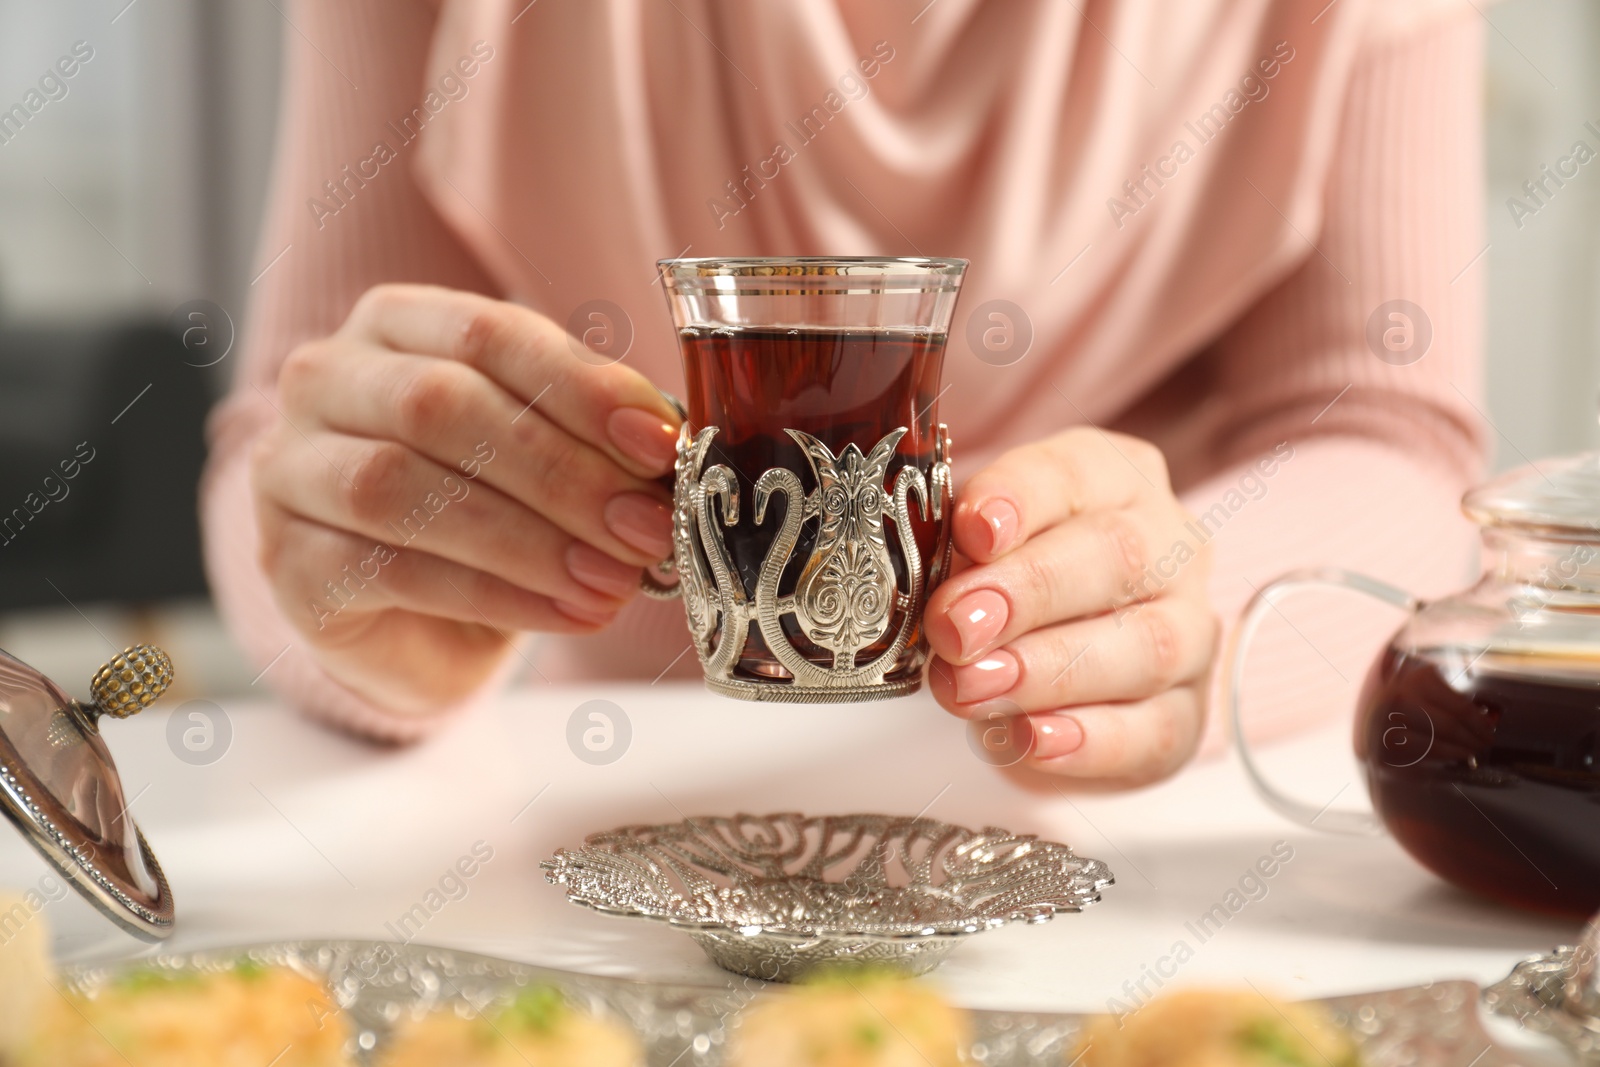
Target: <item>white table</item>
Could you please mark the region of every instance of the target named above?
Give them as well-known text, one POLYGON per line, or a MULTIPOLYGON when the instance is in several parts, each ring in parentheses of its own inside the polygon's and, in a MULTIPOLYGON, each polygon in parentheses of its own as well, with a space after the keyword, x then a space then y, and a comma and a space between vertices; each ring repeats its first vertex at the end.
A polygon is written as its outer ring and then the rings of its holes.
MULTIPOLYGON (((1169 783, 1126 795, 1030 795, 974 756, 963 727, 924 696, 866 705, 803 707, 744 704, 709 695, 692 685, 519 689, 412 749, 380 749, 337 736, 267 702, 228 706, 234 737, 224 757, 209 766, 189 766, 167 747, 168 711, 106 726, 139 822, 171 878, 180 922, 171 946, 189 948, 286 938, 381 938, 479 840, 494 850, 461 899, 444 905, 415 939, 579 971, 692 982, 725 981, 685 936, 657 925, 608 918, 569 905, 537 867, 555 848, 615 825, 741 811, 919 813, 973 826, 993 824, 1056 838, 1109 863, 1118 878, 1101 905, 1038 927, 1018 926, 972 938, 937 973, 954 998, 973 1007, 1102 1010, 1184 940, 1194 952, 1168 983, 1250 980, 1298 998, 1456 978, 1496 981, 1520 958, 1574 937, 1577 927, 1506 912, 1449 889, 1409 860, 1391 841, 1301 833, 1259 804, 1231 759, 1196 765, 1169 783), (591 767, 566 745, 566 720, 579 704, 598 697, 616 702, 632 721, 631 747, 615 764, 591 767), (1203 944, 1191 928, 1279 840, 1295 850, 1266 890, 1203 944)), ((1360 798, 1343 728, 1275 749, 1268 759, 1313 798, 1360 798)), ((74 898, 48 907, 63 957, 140 951, 74 898)), ((0 833, 0 885, 33 885, 47 869, 13 833, 0 833)))

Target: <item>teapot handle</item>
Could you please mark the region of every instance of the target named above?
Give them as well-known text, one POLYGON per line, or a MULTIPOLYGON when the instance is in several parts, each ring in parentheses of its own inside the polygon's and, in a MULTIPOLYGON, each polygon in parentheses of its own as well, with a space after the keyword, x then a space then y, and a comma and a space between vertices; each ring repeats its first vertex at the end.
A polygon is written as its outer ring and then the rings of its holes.
POLYGON ((1244 666, 1250 643, 1267 613, 1278 610, 1277 603, 1292 593, 1315 587, 1351 589, 1414 613, 1422 603, 1402 589, 1365 576, 1333 567, 1292 571, 1258 590, 1243 612, 1229 645, 1223 702, 1231 722, 1234 744, 1249 779, 1268 806, 1285 817, 1306 827, 1342 834, 1372 836, 1383 834, 1383 824, 1374 814, 1358 810, 1318 808, 1282 793, 1264 776, 1252 756, 1242 724, 1241 700, 1244 666))

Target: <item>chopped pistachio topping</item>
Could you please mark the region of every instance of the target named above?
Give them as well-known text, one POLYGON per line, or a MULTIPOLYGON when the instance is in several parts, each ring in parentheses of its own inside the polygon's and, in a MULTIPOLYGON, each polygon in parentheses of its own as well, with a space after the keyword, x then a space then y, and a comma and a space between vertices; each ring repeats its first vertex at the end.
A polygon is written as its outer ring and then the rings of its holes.
POLYGON ((111 984, 112 988, 120 992, 138 993, 160 989, 180 989, 195 988, 203 985, 205 977, 201 972, 158 968, 140 968, 125 973, 116 977, 111 984))
POLYGON ((541 1034, 551 1033, 564 1017, 568 1009, 566 1001, 559 989, 549 985, 535 985, 521 991, 499 1016, 499 1024, 510 1025, 541 1034))
POLYGON ((1258 1019, 1246 1025, 1238 1034, 1238 1042, 1243 1049, 1260 1055, 1286 1067, 1313 1067, 1302 1054, 1300 1047, 1286 1030, 1285 1025, 1276 1020, 1258 1019))
POLYGON ((233 968, 234 974, 242 980, 251 982, 258 981, 266 976, 269 972, 268 966, 255 959, 244 957, 236 961, 233 968))
POLYGON ((885 1039, 885 1033, 881 1027, 872 1023, 863 1023, 857 1029, 855 1035, 857 1042, 865 1049, 875 1049, 881 1046, 885 1039))

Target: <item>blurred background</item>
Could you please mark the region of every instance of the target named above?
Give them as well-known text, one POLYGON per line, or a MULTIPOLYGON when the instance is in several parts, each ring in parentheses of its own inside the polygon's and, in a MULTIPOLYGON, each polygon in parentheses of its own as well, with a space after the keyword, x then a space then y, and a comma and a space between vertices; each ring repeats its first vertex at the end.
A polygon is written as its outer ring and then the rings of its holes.
MULTIPOLYGON (((251 286, 275 253, 255 246, 272 154, 280 42, 290 27, 277 0, 0 0, 0 646, 67 683, 134 636, 167 645, 183 666, 182 689, 221 698, 253 692, 254 676, 214 619, 199 564, 193 487, 202 462, 204 414, 232 373, 232 338, 248 309, 251 286), (44 106, 20 121, 11 110, 66 55, 76 62, 73 76, 50 83, 44 106), (45 504, 22 528, 3 519, 29 496, 45 504)), ((1496 432, 1496 468, 1600 444, 1596 415, 1600 362, 1600 170, 1586 167, 1536 214, 1515 219, 1506 202, 1581 139, 1599 149, 1600 81, 1600 6, 1589 0, 1514 0, 1482 8, 1490 25, 1485 93, 1488 250, 1469 270, 1488 272, 1488 413, 1496 432)))

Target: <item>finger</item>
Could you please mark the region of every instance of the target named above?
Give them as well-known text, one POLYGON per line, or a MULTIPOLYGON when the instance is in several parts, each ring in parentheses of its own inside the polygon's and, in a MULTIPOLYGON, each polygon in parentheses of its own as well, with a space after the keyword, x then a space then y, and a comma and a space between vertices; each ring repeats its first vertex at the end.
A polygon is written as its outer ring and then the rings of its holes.
POLYGON ((1105 612, 1138 599, 1186 590, 1204 577, 1207 565, 1206 547, 1191 549, 1181 540, 1177 509, 1139 508, 1087 512, 1041 534, 994 562, 972 568, 946 581, 929 597, 924 623, 933 652, 952 663, 967 663, 1019 635, 1061 621, 1105 612), (1166 573, 1157 577, 1151 566, 1161 545, 1166 573), (1180 541, 1185 552, 1166 551, 1180 541))
POLYGON ((578 344, 561 327, 527 308, 466 292, 416 285, 381 285, 363 294, 340 333, 399 350, 453 360, 482 371, 523 403, 537 409, 570 434, 600 448, 636 475, 659 476, 672 468, 680 418, 661 393, 646 378, 620 364, 596 365, 579 358, 572 346, 578 344))
POLYGON ((970 664, 954 666, 939 659, 929 678, 930 689, 943 706, 963 717, 981 716, 1000 704, 1008 711, 1043 711, 1074 705, 1143 699, 1205 675, 1215 655, 1218 620, 1202 602, 1188 598, 1167 597, 1134 606, 1124 612, 1075 621, 1028 632, 970 664))
POLYGON ((1196 752, 1205 716, 1201 685, 1176 687, 1154 697, 1130 703, 1098 704, 1025 716, 1032 737, 1027 742, 1027 764, 1038 770, 1070 778, 1113 780, 1129 786, 1144 784, 1166 777, 1182 766, 1196 752))
POLYGON ((368 624, 362 617, 397 609, 492 629, 507 634, 523 631, 587 633, 596 631, 615 616, 615 609, 595 611, 528 591, 494 575, 413 549, 396 549, 384 543, 307 520, 269 502, 262 507, 263 549, 272 558, 268 569, 277 602, 295 627, 305 634, 337 642, 342 634, 357 633, 368 624))
POLYGON ((635 587, 641 570, 584 545, 542 517, 488 486, 473 484, 398 443, 370 440, 317 430, 310 435, 280 434, 271 438, 257 455, 254 476, 259 491, 300 517, 402 549, 417 549, 467 567, 495 574, 524 589, 593 611, 611 609, 635 587))
POLYGON ((956 546, 979 563, 992 561, 1070 517, 1096 511, 1125 508, 1144 495, 1171 495, 1166 467, 1161 451, 1147 441, 1090 427, 1078 427, 1009 451, 970 478, 959 492, 952 522, 956 546))
POLYGON ((286 362, 278 380, 284 401, 327 428, 378 440, 394 438, 444 467, 458 467, 463 478, 476 477, 550 520, 568 533, 633 566, 663 559, 671 551, 668 495, 658 484, 625 472, 602 450, 578 440, 536 411, 527 409, 496 383, 470 367, 448 360, 399 354, 362 346, 353 351, 306 345, 286 362), (648 498, 641 501, 615 499, 623 494, 648 498), (641 522, 626 521, 637 511, 641 522))

